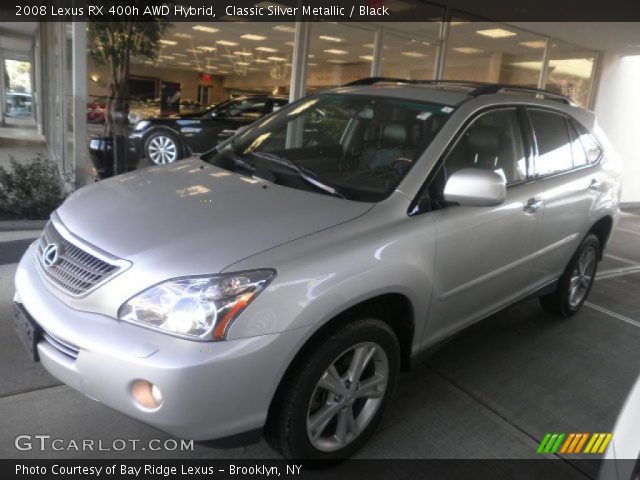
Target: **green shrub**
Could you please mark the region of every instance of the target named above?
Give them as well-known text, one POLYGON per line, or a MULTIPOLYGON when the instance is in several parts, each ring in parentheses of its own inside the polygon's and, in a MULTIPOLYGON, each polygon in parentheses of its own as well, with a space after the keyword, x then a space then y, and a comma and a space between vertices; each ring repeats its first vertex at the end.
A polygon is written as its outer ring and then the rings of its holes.
POLYGON ((0 220, 15 219, 47 219, 52 212, 62 203, 66 196, 63 180, 55 163, 39 156, 26 163, 20 163, 11 157, 9 169, 0 165, 0 220))

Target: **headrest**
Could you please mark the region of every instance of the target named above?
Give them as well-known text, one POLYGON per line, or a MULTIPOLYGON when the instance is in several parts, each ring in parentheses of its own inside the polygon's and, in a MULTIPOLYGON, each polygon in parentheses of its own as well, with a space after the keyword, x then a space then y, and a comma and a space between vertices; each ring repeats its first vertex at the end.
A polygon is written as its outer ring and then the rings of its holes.
POLYGON ((497 154, 500 148, 500 134, 499 129, 493 126, 485 125, 475 125, 468 131, 467 140, 468 145, 471 151, 478 153, 486 153, 497 154))
POLYGON ((382 134, 381 142, 381 146, 396 147, 403 146, 407 141, 408 134, 407 129, 405 125, 401 123, 388 123, 384 128, 382 134))

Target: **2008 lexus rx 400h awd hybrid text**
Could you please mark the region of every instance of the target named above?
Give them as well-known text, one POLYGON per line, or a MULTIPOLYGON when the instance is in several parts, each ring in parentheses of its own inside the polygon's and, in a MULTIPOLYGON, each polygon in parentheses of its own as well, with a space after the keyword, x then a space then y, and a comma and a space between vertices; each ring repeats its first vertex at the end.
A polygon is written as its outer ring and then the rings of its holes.
POLYGON ((388 404, 401 369, 408 369, 418 354, 448 336, 529 295, 538 294, 543 307, 563 318, 578 312, 590 291, 597 266, 619 213, 620 182, 619 163, 590 113, 551 93, 505 86, 367 79, 296 101, 245 129, 202 156, 122 175, 79 189, 52 216, 40 239, 30 246, 16 271, 16 328, 33 353, 55 377, 108 406, 172 434, 193 439, 252 440, 261 433, 286 457, 329 459, 351 455, 370 437, 388 404))

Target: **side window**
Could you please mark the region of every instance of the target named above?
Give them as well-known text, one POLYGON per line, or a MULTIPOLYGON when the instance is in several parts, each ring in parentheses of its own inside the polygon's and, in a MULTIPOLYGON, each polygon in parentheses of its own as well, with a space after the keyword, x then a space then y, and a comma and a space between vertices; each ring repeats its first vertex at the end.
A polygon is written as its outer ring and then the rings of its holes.
POLYGON ((586 153, 573 125, 570 121, 569 125, 571 141, 571 148, 573 156, 573 162, 574 168, 582 167, 589 163, 586 153))
POLYGON ((569 170, 573 168, 573 161, 570 141, 568 127, 564 116, 553 112, 531 109, 529 115, 532 123, 538 150, 538 155, 535 162, 535 175, 544 175, 569 170))
POLYGON ((588 162, 590 164, 596 163, 599 159, 602 154, 602 149, 591 134, 580 124, 576 122, 572 122, 577 131, 580 141, 586 153, 588 162))
POLYGON ((465 168, 474 168, 491 170, 501 175, 508 185, 527 179, 527 163, 517 111, 513 109, 505 109, 487 112, 478 117, 473 122, 459 138, 456 144, 445 159, 438 173, 429 186, 429 196, 435 200, 442 200, 444 187, 447 180, 455 171, 465 168))

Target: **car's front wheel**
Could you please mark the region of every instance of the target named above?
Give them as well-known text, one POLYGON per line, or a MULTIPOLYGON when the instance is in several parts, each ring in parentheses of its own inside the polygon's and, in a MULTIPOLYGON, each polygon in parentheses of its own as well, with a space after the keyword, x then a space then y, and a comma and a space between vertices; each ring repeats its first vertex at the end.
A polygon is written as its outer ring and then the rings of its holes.
POLYGON ((372 434, 395 388, 400 359, 400 351, 398 341, 392 329, 385 323, 376 319, 363 319, 348 324, 329 336, 298 362, 272 412, 267 428, 267 440, 286 457, 319 460, 332 460, 348 457, 360 448, 372 434))
POLYGON ((172 163, 181 158, 183 152, 181 144, 177 136, 169 132, 159 131, 151 134, 145 141, 145 156, 153 165, 160 165, 172 163))
POLYGON ((581 243, 559 280, 556 289, 553 293, 540 297, 541 306, 551 312, 568 318, 578 312, 586 300, 595 279, 598 264, 601 254, 601 247, 598 237, 593 234, 588 234, 581 243))

